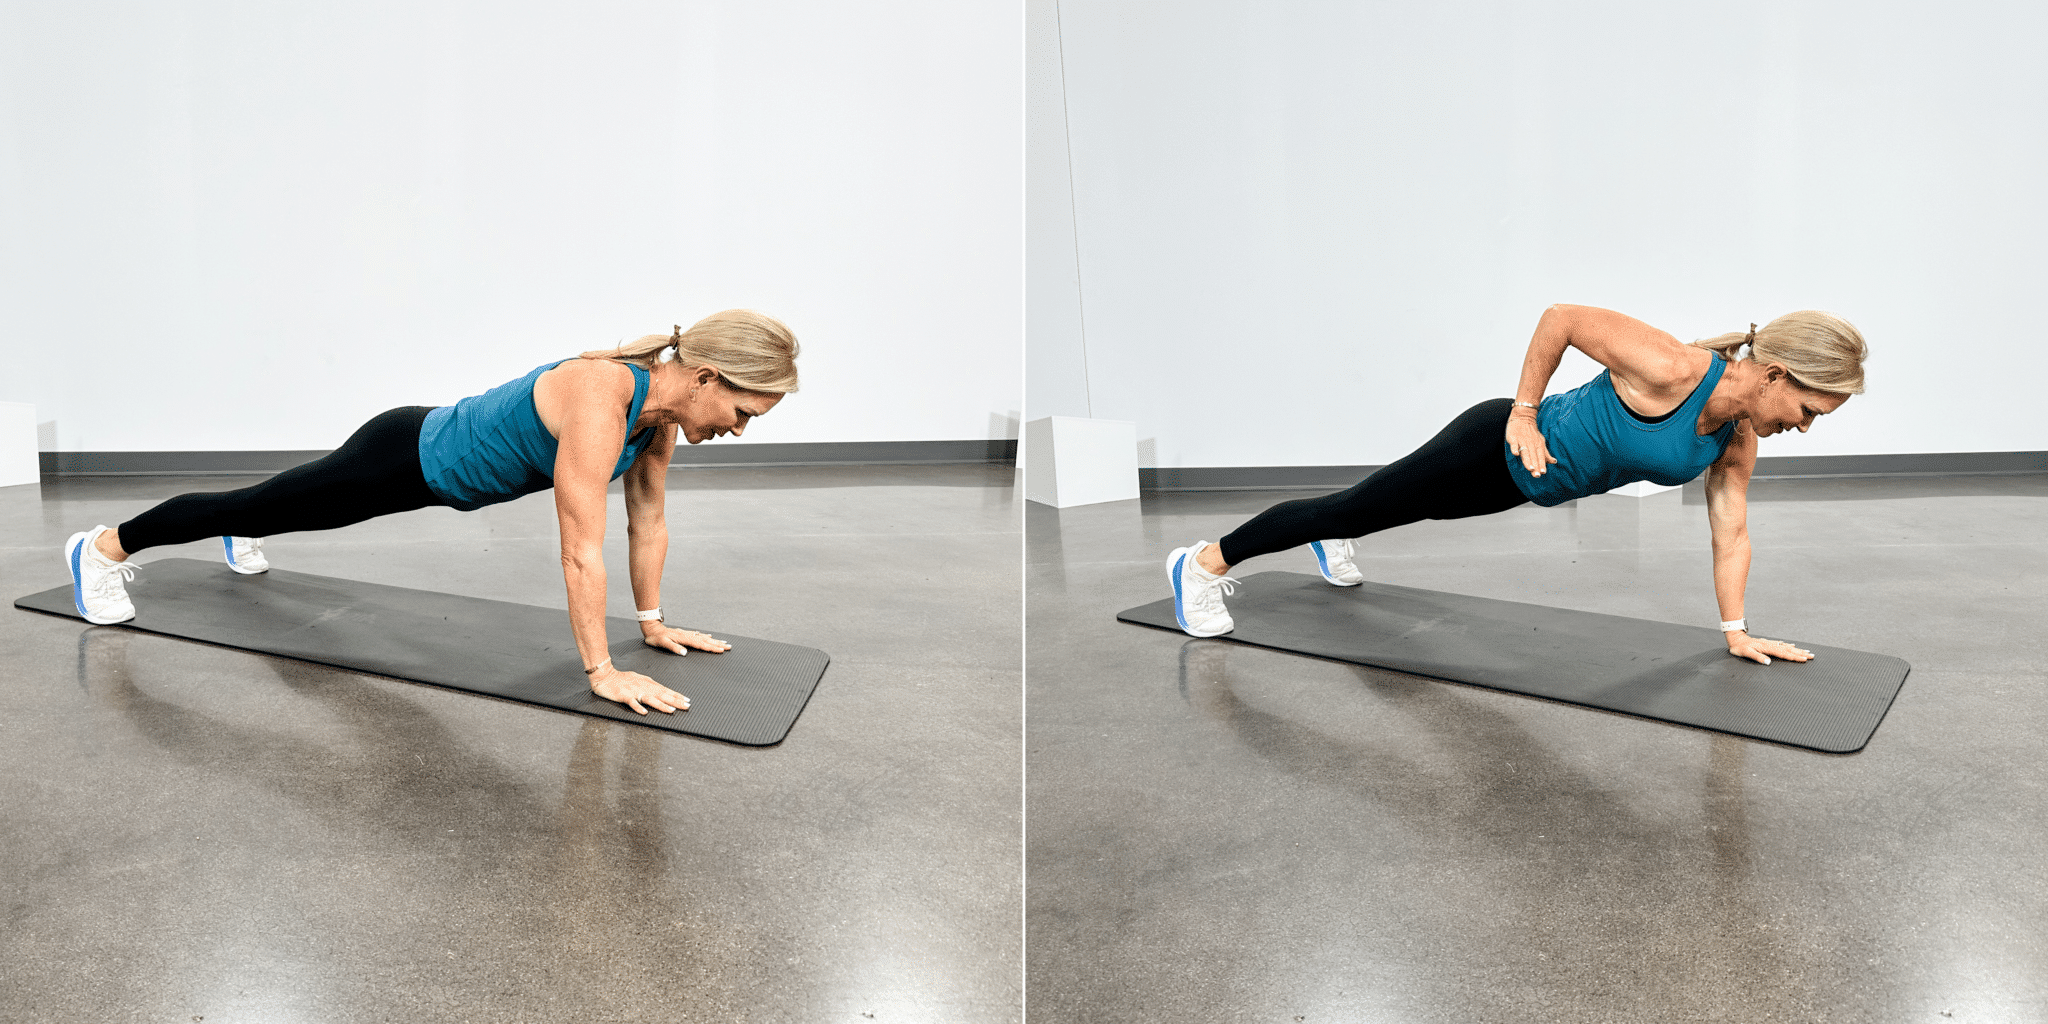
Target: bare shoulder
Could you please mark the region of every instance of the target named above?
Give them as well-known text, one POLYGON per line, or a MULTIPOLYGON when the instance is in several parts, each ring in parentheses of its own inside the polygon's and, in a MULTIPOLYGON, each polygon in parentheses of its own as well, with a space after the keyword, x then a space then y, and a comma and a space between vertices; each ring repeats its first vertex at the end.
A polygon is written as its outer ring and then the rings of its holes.
POLYGON ((1647 396, 1682 387, 1689 390, 1704 371, 1712 353, 1680 342, 1675 336, 1638 319, 1616 311, 1597 307, 1562 304, 1555 307, 1566 319, 1570 343, 1607 368, 1616 379, 1634 392, 1647 396))
POLYGON ((550 433, 559 438, 565 425, 588 416, 622 418, 634 387, 633 375, 627 365, 609 360, 571 358, 542 373, 535 381, 533 396, 535 410, 550 433))
POLYGON ((625 364, 606 359, 570 358, 543 373, 537 381, 537 387, 544 384, 575 392, 587 391, 607 395, 623 387, 629 389, 633 386, 632 372, 625 364))

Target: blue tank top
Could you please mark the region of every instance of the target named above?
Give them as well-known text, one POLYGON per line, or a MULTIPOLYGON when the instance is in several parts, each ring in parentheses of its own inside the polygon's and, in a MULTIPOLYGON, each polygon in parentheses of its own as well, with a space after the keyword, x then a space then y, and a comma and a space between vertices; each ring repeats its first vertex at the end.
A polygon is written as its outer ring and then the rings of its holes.
POLYGON ((1556 462, 1540 478, 1534 477, 1503 440, 1502 450, 1518 488, 1538 505, 1548 507, 1643 480, 1666 486, 1679 486, 1695 478, 1721 456, 1736 430, 1733 420, 1707 436, 1696 433, 1699 414, 1727 366, 1717 352, 1707 373, 1683 405, 1658 423, 1645 423, 1629 411, 1615 393, 1608 370, 1575 390, 1546 397, 1537 408, 1538 428, 1556 462))
MULTIPOLYGON (((429 412, 422 425, 418 447, 423 475, 430 490, 452 507, 467 512, 552 487, 558 443, 542 423, 532 400, 537 377, 567 360, 556 360, 539 366, 521 378, 429 412)), ((656 436, 652 426, 626 438, 611 479, 621 476, 656 436)), ((634 393, 627 416, 629 426, 639 418, 651 379, 648 371, 628 364, 635 378, 634 393)))

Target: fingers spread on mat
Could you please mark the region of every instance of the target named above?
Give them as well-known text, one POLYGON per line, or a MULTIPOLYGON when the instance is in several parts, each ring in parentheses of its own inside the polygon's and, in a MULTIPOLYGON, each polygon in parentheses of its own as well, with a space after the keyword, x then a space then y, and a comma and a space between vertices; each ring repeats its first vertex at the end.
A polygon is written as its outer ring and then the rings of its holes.
POLYGON ((649 677, 636 672, 618 670, 591 681, 591 690, 602 698, 625 705, 642 715, 647 714, 646 705, 667 713, 689 709, 689 699, 649 677))
POLYGON ((686 647, 713 653, 723 653, 731 649, 731 644, 703 633, 670 627, 666 627, 645 634, 644 642, 651 646, 667 650, 680 655, 687 655, 686 647))

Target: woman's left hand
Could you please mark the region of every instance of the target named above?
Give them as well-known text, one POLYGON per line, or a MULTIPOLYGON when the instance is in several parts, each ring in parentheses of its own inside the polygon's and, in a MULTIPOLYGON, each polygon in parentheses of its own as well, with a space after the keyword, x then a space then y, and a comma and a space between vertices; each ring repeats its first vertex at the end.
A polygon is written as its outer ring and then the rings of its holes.
POLYGON ((670 651, 679 655, 686 655, 689 648, 715 653, 723 653, 731 648, 731 644, 702 633, 672 627, 656 622, 643 627, 643 642, 649 646, 670 651))
POLYGON ((1731 633, 1727 635, 1730 654, 1768 665, 1773 658, 1797 662, 1809 661, 1814 657, 1811 653, 1784 642, 1752 637, 1742 633, 1731 633))

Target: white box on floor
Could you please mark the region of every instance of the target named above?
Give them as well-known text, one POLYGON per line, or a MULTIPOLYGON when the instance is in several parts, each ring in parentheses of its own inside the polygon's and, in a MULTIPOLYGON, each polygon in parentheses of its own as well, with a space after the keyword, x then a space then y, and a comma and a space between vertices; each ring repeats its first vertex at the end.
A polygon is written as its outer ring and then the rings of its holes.
POLYGON ((1648 481, 1637 481, 1609 491, 1608 494, 1637 497, 1644 497, 1672 490, 1678 487, 1654 484, 1648 481))
POLYGON ((1135 498, 1139 497, 1136 425, 1132 422, 1075 417, 1051 416, 1025 424, 1026 499, 1060 508, 1135 498))
POLYGON ((40 461, 35 406, 27 403, 0 402, 0 487, 40 482, 40 461))

